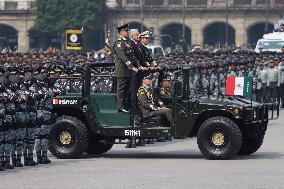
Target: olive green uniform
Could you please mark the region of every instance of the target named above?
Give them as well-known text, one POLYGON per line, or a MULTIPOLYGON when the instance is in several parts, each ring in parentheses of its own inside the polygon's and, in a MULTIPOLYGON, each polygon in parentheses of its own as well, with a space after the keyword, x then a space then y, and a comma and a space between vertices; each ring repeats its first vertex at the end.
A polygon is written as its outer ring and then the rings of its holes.
POLYGON ((143 118, 153 117, 157 116, 166 117, 169 122, 173 121, 172 120, 172 112, 171 110, 166 108, 164 109, 158 109, 158 106, 154 103, 153 94, 151 88, 147 86, 143 85, 138 89, 137 95, 140 105, 141 110, 143 113, 143 118))
POLYGON ((137 60, 136 60, 133 49, 127 43, 125 38, 121 37, 119 37, 117 41, 116 41, 114 45, 115 59, 115 76, 117 80, 117 93, 116 91, 117 99, 117 105, 119 110, 123 109, 127 109, 129 107, 130 99, 130 94, 129 92, 132 74, 132 70, 131 69, 138 66, 137 60))

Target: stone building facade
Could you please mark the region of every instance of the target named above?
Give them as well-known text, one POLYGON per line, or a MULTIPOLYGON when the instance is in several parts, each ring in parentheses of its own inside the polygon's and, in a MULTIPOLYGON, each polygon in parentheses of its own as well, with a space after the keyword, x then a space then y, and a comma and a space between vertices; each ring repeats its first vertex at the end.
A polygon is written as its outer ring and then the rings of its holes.
POLYGON ((30 42, 29 32, 34 25, 35 19, 35 15, 34 17, 33 11, 35 7, 35 0, 0 0, 0 48, 8 47, 13 50, 18 49, 19 52, 27 52, 29 48, 30 42))
POLYGON ((264 33, 273 31, 274 24, 283 18, 284 10, 284 0, 109 0, 108 27, 112 30, 116 26, 128 23, 134 27, 138 27, 140 30, 141 24, 145 28, 153 30, 154 34, 159 37, 161 42, 170 41, 175 44, 180 40, 184 40, 188 44, 210 45, 225 44, 240 46, 247 43, 254 44, 264 33))

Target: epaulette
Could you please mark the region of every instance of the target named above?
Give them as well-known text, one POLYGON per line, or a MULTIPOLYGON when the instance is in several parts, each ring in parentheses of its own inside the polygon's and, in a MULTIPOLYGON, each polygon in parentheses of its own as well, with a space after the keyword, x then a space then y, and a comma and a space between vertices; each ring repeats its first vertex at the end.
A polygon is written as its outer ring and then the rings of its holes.
POLYGON ((162 87, 160 90, 160 94, 163 95, 165 94, 165 89, 162 87))
POLYGON ((123 39, 119 38, 118 39, 116 42, 116 46, 119 48, 124 48, 125 47, 125 43, 123 39))
POLYGON ((138 90, 137 94, 138 96, 143 95, 147 94, 146 93, 146 92, 143 86, 141 86, 138 90))

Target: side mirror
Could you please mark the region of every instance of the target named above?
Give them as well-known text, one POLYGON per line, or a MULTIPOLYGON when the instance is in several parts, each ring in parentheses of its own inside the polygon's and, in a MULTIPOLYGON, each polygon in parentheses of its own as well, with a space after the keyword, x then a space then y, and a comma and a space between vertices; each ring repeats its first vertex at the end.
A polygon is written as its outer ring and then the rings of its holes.
POLYGON ((174 84, 174 97, 181 97, 183 94, 182 82, 180 81, 175 81, 174 84))

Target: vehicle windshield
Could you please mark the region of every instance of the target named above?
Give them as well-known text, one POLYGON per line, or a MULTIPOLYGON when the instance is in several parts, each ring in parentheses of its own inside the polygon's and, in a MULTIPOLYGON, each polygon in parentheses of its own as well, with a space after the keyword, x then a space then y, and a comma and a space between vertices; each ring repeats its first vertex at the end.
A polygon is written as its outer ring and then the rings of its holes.
POLYGON ((259 46, 257 47, 261 46, 265 49, 279 49, 283 47, 284 45, 284 41, 260 41, 257 46, 259 46))

